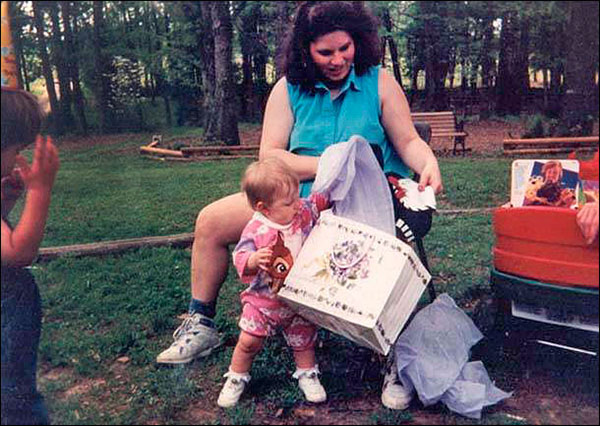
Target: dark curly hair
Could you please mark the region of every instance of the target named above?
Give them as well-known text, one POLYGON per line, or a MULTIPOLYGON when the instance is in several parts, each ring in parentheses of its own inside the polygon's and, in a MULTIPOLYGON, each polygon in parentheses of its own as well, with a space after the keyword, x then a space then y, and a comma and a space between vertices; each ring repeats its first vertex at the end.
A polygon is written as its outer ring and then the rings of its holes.
POLYGON ((380 63, 380 40, 378 34, 378 21, 362 1, 308 1, 301 4, 297 10, 292 28, 286 39, 282 53, 279 59, 281 67, 288 81, 293 84, 300 84, 304 90, 314 90, 314 85, 320 76, 319 72, 310 55, 310 43, 314 41, 321 36, 336 31, 346 31, 352 38, 355 45, 354 69, 357 75, 363 75, 370 67, 380 63))

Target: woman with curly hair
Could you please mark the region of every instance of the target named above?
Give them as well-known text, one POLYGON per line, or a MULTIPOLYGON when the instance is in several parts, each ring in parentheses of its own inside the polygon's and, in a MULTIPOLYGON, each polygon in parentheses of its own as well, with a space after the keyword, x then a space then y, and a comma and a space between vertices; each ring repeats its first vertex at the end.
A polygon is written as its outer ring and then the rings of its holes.
MULTIPOLYGON (((285 75, 273 87, 265 109, 260 148, 260 158, 278 157, 297 173, 301 181, 299 196, 307 197, 316 174, 320 156, 329 145, 348 140, 353 135, 360 135, 367 139, 379 156, 385 173, 408 177, 411 170, 420 175, 419 187, 422 191, 429 184, 437 194, 443 189, 438 163, 432 151, 419 136, 411 120, 409 105, 400 86, 390 74, 378 66, 381 57, 376 19, 363 2, 313 2, 303 2, 299 7, 281 58, 285 75)), ((222 342, 213 322, 219 289, 226 276, 229 258, 228 245, 236 242, 253 213, 243 195, 238 193, 216 201, 202 209, 197 218, 192 253, 190 315, 174 334, 175 342, 156 359, 160 363, 186 363, 198 357, 207 355, 222 342)), ((401 409, 407 406, 412 396, 400 386, 395 373, 385 379, 382 401, 391 408, 401 409)))

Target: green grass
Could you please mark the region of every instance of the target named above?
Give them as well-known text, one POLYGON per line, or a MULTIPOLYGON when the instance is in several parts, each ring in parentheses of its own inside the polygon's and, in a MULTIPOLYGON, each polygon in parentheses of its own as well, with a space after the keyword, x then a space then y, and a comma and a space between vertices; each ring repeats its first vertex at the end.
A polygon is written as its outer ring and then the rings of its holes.
MULTIPOLYGON (((250 386, 239 407, 230 411, 215 408, 215 399, 228 365, 238 333, 239 293, 243 288, 232 269, 221 291, 216 322, 228 341, 222 350, 190 365, 171 368, 155 365, 154 357, 172 341, 171 334, 180 322, 177 316, 185 312, 189 299, 190 256, 188 249, 146 248, 113 255, 79 258, 67 257, 33 266, 43 298, 44 320, 39 355, 41 384, 54 424, 185 424, 197 421, 189 409, 198 409, 205 424, 250 424, 261 418, 257 403, 275 413, 281 407, 284 419, 303 400, 292 378, 293 358, 281 337, 270 339, 254 363, 250 386), (90 384, 86 391, 74 392, 82 383, 90 384), (129 360, 124 365, 116 360, 125 355, 129 360), (58 372, 57 380, 46 373, 58 372)), ((110 145, 84 146, 61 150, 61 167, 54 190, 44 246, 51 246, 191 232, 198 211, 209 202, 236 191, 247 160, 203 163, 165 163, 141 157, 136 151, 145 135, 110 145)), ((447 292, 463 307, 489 291, 488 281, 493 240, 490 214, 435 217, 426 245, 438 293, 447 292)), ((342 402, 365 396, 379 398, 381 363, 371 353, 332 333, 320 331, 322 345, 318 348, 319 361, 330 400, 342 402)), ((509 160, 473 157, 465 159, 440 159, 446 192, 440 199, 440 208, 475 208, 496 206, 508 200, 509 160)), ((394 424, 410 422, 411 416, 381 409, 363 418, 368 424, 394 424)), ((461 417, 450 417, 445 422, 454 423, 461 417)), ((11 217, 18 218, 19 206, 11 217)), ((180 129, 170 134, 186 134, 180 129)))
POLYGON ((444 192, 439 199, 440 204, 439 208, 462 209, 472 208, 493 207, 499 206, 509 200, 509 192, 511 160, 492 158, 470 158, 464 159, 443 158, 439 160, 444 186, 444 192))

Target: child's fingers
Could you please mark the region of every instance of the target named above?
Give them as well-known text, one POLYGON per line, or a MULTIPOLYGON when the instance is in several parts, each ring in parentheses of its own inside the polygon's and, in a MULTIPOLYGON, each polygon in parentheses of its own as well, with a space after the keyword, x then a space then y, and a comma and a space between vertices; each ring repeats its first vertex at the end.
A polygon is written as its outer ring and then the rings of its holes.
POLYGON ((10 178, 10 183, 13 187, 18 188, 23 188, 24 184, 23 180, 21 176, 21 170, 19 167, 15 167, 9 176, 10 178))
POLYGON ((18 173, 21 178, 29 173, 30 169, 29 163, 28 163, 26 158, 19 154, 15 157, 15 161, 18 167, 19 168, 14 170, 18 173))
POLYGON ((46 144, 44 139, 41 135, 37 135, 36 139, 33 157, 32 165, 37 165, 41 164, 44 159, 46 151, 46 144))
POLYGON ((49 164, 54 167, 58 166, 60 163, 59 159, 58 150, 56 146, 52 143, 51 137, 47 137, 47 142, 46 157, 49 164))

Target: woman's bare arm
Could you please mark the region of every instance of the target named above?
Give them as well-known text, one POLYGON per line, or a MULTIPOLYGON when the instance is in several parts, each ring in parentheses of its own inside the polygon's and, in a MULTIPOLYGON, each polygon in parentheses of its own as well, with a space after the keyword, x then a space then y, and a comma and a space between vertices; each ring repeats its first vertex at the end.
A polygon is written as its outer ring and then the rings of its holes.
POLYGON ((308 180, 314 178, 317 170, 319 157, 304 156, 298 155, 288 152, 288 145, 294 122, 293 114, 291 109, 288 94, 285 76, 277 82, 272 91, 267 102, 264 116, 260 146, 260 157, 261 159, 273 156, 280 158, 288 164, 299 176, 300 180, 308 180))
POLYGON ((420 175, 419 186, 421 190, 428 185, 432 186, 435 192, 439 193, 443 190, 442 181, 437 160, 427 143, 420 138, 413 124, 410 114, 410 109, 405 96, 400 86, 392 76, 386 71, 381 68, 379 76, 379 94, 382 111, 381 121, 391 142, 399 155, 407 166, 420 175))

